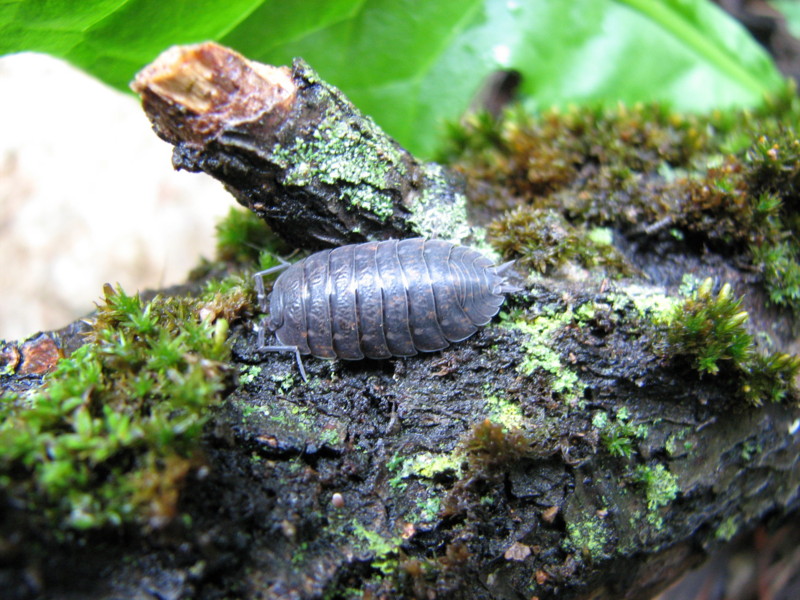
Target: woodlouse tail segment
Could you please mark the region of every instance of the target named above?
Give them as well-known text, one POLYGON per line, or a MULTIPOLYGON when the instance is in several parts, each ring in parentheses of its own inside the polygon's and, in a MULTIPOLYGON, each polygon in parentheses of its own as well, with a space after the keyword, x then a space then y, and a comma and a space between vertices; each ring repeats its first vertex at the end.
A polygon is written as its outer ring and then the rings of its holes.
POLYGON ((492 292, 499 294, 515 293, 524 290, 523 286, 513 282, 514 280, 521 281, 522 277, 513 269, 516 261, 512 260, 494 267, 494 273, 502 278, 499 284, 492 292))
POLYGON ((266 345, 266 334, 268 330, 272 334, 268 318, 264 318, 258 327, 258 331, 257 352, 294 352, 298 368, 303 381, 307 382, 307 376, 302 361, 298 346, 282 345, 266 345))

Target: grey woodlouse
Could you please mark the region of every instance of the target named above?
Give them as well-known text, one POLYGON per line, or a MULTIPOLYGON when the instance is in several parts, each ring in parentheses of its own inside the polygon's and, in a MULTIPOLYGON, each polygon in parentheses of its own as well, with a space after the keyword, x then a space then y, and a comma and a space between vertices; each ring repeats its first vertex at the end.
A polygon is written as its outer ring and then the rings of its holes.
POLYGON ((522 289, 508 281, 513 261, 496 267, 490 259, 473 249, 437 239, 415 238, 354 244, 317 252, 296 263, 273 268, 254 274, 261 312, 268 312, 263 276, 280 269, 286 269, 275 282, 269 300, 269 315, 259 327, 258 351, 295 351, 301 375, 306 378, 300 355, 309 354, 319 358, 353 360, 411 356, 421 352, 437 351, 469 337, 498 313, 507 293, 522 289), (280 345, 265 345, 266 331, 275 333, 280 345))

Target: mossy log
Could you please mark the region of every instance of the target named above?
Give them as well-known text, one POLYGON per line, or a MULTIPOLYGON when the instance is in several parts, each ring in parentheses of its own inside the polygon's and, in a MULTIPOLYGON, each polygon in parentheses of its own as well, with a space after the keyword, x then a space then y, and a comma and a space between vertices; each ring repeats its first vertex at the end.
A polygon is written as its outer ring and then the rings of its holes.
POLYGON ((172 48, 139 73, 131 87, 142 96, 143 107, 159 136, 174 145, 173 164, 177 169, 206 172, 222 182, 238 201, 266 220, 275 232, 297 248, 316 249, 375 239, 421 235, 429 237, 465 238, 468 234, 465 196, 457 178, 435 163, 421 163, 389 137, 367 116, 363 115, 340 91, 323 81, 304 61, 297 59, 291 68, 266 65, 247 60, 231 50, 210 42, 202 45, 172 48))
MULTIPOLYGON (((751 327, 781 329, 774 337, 783 349, 796 344, 788 315, 765 305, 750 274, 709 253, 662 253, 670 238, 655 232, 650 244, 621 239, 618 247, 642 273, 610 284, 603 277, 540 277, 507 300, 506 315, 468 340, 436 354, 383 361, 337 362, 307 359, 308 383, 301 382, 292 357, 257 353, 253 311, 242 305, 231 327, 232 371, 239 375, 207 426, 201 445, 206 463, 185 480, 176 519, 156 529, 112 529, 53 537, 34 528, 24 506, 4 503, 1 583, 20 598, 44 593, 49 597, 277 598, 647 599, 743 530, 796 517, 800 496, 800 413, 793 381, 780 381, 783 402, 755 406, 747 398, 753 375, 725 355, 703 371, 694 354, 676 351, 660 313, 693 306, 677 299, 682 272, 728 280, 737 294, 748 292, 751 327)), ((259 118, 220 132, 214 117, 200 138, 175 139, 195 126, 173 126, 161 116, 195 119, 196 113, 150 94, 156 76, 148 76, 143 98, 160 136, 176 143, 176 165, 209 171, 288 239, 304 247, 412 234, 407 203, 422 193, 421 178, 403 179, 420 164, 390 142, 402 165, 371 191, 391 189, 392 209, 382 221, 369 209, 342 206, 337 180, 289 179, 287 158, 275 159, 275 147, 289 147, 298 129, 270 131, 268 125, 287 121, 257 108, 259 118)), ((291 90, 274 103, 284 117, 320 96, 343 107, 343 98, 298 62, 293 71, 269 72, 291 90)), ((202 68, 200 78, 216 91, 246 89, 256 67, 235 56, 224 86, 202 68)), ((39 384, 40 374, 20 373, 13 364, 0 375, 4 390, 39 384)), ((701 288, 693 298, 727 305, 727 292, 701 288)), ((218 56, 216 46, 175 50, 172 55, 218 56)), ((77 333, 69 328, 56 337, 62 347, 74 347, 77 333)), ((347 129, 360 131, 362 120, 347 103, 347 129)), ((745 323, 737 312, 723 324, 739 332, 745 323)), ((370 123, 370 139, 389 140, 370 123)), ((178 90, 205 88, 183 79, 178 90)), ((320 121, 290 118, 308 128, 320 121)))

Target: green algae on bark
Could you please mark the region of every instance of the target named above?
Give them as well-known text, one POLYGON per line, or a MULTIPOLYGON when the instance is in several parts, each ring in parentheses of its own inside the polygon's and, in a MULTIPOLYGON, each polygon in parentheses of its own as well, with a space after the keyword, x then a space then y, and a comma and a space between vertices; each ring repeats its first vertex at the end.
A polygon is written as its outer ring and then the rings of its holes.
POLYGON ((274 231, 294 246, 309 250, 370 240, 423 235, 460 241, 469 234, 462 183, 437 165, 419 162, 355 107, 339 90, 324 81, 304 61, 296 59, 291 68, 258 64, 211 42, 202 45, 171 48, 138 75, 131 87, 142 96, 143 105, 158 135, 175 146, 172 160, 176 168, 205 172, 222 181, 237 200, 267 221, 274 231))

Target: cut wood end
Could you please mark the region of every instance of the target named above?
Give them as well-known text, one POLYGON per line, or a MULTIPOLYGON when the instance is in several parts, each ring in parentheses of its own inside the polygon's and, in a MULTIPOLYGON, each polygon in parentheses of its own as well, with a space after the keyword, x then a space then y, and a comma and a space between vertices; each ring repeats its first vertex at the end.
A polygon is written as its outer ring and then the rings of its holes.
POLYGON ((288 67, 277 67, 250 61, 235 51, 212 42, 207 42, 196 45, 175 46, 166 50, 152 63, 139 72, 131 84, 131 89, 141 96, 148 116, 164 128, 174 131, 175 119, 187 117, 187 112, 205 119, 200 129, 207 133, 232 123, 257 119, 266 112, 278 112, 291 106, 297 90, 288 67), (178 112, 165 109, 164 104, 168 107, 179 108, 178 112), (163 122, 168 118, 172 123, 163 122))

